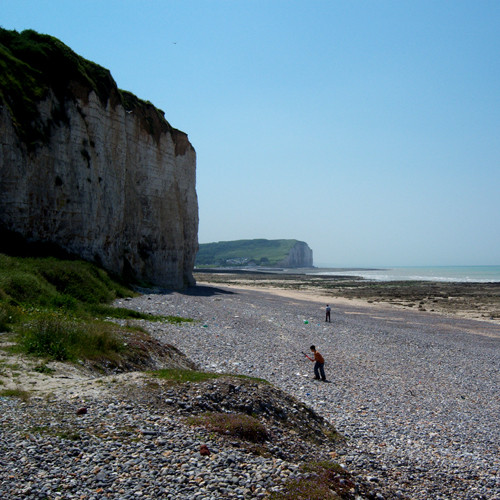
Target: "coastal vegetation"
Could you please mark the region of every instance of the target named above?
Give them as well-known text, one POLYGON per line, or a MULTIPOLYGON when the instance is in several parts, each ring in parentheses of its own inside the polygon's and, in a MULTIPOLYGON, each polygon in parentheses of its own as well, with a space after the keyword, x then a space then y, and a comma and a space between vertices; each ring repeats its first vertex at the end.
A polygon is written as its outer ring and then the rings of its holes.
POLYGON ((40 258, 32 257, 16 257, 0 253, 0 331, 9 332, 16 344, 14 349, 30 354, 57 360, 107 359, 116 361, 123 356, 127 357, 130 349, 124 340, 134 328, 143 337, 145 333, 132 325, 124 327, 111 320, 115 319, 130 320, 142 319, 179 323, 190 319, 173 316, 155 316, 120 307, 114 307, 109 303, 118 298, 124 298, 136 295, 134 291, 95 265, 79 260, 62 260, 51 257, 40 258))
MULTIPOLYGON (((167 368, 154 371, 152 375, 158 378, 174 383, 197 382, 213 379, 227 377, 228 373, 220 373, 174 368, 167 368)), ((230 374, 231 377, 266 384, 270 383, 266 380, 261 378, 248 376, 239 374, 230 374)))
POLYGON ((200 244, 195 264, 199 267, 233 267, 254 265, 255 266, 276 266, 287 257, 290 251, 299 241, 292 239, 280 239, 276 240, 258 239, 251 240, 245 240, 225 241, 212 243, 200 244))
POLYGON ((138 110, 143 116, 143 125, 150 134, 156 135, 156 125, 160 123, 169 128, 163 112, 155 108, 150 102, 141 100, 130 92, 118 89, 116 84, 109 70, 80 56, 55 37, 30 30, 19 32, 0 28, 0 103, 8 108, 19 138, 25 143, 29 151, 48 141, 52 126, 69 121, 63 104, 67 100, 74 100, 76 96, 86 101, 91 90, 97 95, 104 107, 111 98, 112 105, 121 104, 127 111, 138 110), (50 121, 45 123, 41 120, 38 106, 51 92, 54 96, 57 104, 52 107, 50 121))
POLYGON ((191 425, 195 425, 204 427, 211 431, 224 435, 233 436, 251 442, 263 442, 269 438, 266 428, 258 419, 250 415, 239 413, 208 412, 200 415, 189 417, 186 421, 191 425))
POLYGON ((307 475, 299 479, 292 479, 285 482, 283 491, 271 494, 271 500, 337 500, 343 498, 351 498, 350 494, 354 484, 348 473, 336 462, 328 461, 320 462, 308 462, 302 465, 302 472, 307 475))

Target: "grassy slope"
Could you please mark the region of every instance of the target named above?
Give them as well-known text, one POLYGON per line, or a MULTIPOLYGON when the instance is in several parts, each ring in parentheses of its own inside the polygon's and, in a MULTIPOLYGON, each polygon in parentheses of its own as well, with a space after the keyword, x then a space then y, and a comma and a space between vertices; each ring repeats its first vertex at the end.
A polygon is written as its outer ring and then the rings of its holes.
POLYGON ((247 262, 252 261, 258 265, 274 266, 287 257, 291 249, 297 242, 297 240, 291 239, 270 240, 262 239, 254 239, 252 240, 244 240, 228 241, 204 244, 199 244, 199 250, 196 261, 196 265, 201 266, 205 266, 216 265, 220 266, 229 265, 234 265, 234 262, 227 262, 231 259, 245 259, 247 262))
POLYGON ((171 322, 188 321, 184 318, 170 317, 157 317, 122 308, 115 308, 109 305, 115 298, 131 296, 135 293, 126 286, 111 278, 105 271, 90 263, 76 260, 59 260, 54 258, 16 257, 0 254, 0 332, 12 332, 20 350, 32 354, 62 360, 116 358, 127 354, 122 332, 116 323, 108 322, 107 318, 163 320, 171 322))

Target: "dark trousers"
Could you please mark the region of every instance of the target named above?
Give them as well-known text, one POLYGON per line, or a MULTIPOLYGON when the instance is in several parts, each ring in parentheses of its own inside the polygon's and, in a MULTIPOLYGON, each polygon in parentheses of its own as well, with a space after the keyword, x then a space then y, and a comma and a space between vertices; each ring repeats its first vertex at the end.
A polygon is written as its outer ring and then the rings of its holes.
POLYGON ((324 363, 315 362, 314 369, 315 378, 319 380, 320 379, 320 375, 321 373, 321 378, 322 380, 326 380, 326 378, 324 370, 324 363))
POLYGON ((328 311, 327 310, 326 315, 325 321, 331 322, 330 315, 330 311, 328 311))

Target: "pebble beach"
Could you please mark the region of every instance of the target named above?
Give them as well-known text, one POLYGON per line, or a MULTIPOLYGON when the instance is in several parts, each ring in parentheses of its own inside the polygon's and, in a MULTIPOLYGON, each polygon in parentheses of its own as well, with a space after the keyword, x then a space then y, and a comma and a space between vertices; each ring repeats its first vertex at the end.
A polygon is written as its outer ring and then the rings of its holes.
POLYGON ((331 324, 324 321, 324 304, 301 297, 283 297, 269 292, 233 288, 202 286, 189 293, 148 294, 122 302, 128 307, 155 314, 173 314, 196 319, 195 323, 180 326, 152 324, 151 331, 157 338, 176 346, 203 369, 262 377, 306 403, 331 422, 347 439, 348 444, 338 460, 341 465, 375 483, 391 484, 398 496, 415 499, 500 499, 500 390, 500 326, 494 323, 456 318, 422 312, 356 305, 334 305, 331 324), (312 364, 303 355, 313 343, 326 359, 325 369, 331 384, 313 381, 312 364))
MULTIPOLYGON (((298 292, 279 294, 275 291, 210 285, 201 285, 184 292, 145 292, 138 297, 118 300, 115 305, 155 314, 180 316, 194 319, 192 323, 171 324, 138 320, 138 324, 161 342, 176 346, 202 370, 264 378, 316 412, 346 438, 337 444, 313 445, 272 425, 273 439, 267 445, 271 455, 258 456, 235 441, 191 425, 185 419, 204 408, 225 411, 259 400, 273 402, 261 388, 225 381, 153 389, 150 378, 139 371, 104 377, 84 376, 75 368, 63 367, 54 374, 24 384, 50 384, 50 390, 36 392, 26 401, 0 396, 0 497, 9 499, 80 500, 152 498, 214 500, 225 498, 266 499, 286 480, 302 478, 300 463, 334 458, 358 485, 346 499, 463 499, 500 500, 499 395, 500 327, 497 323, 347 301, 332 303, 331 324, 324 321, 325 300, 298 292), (313 364, 303 355, 313 343, 325 358, 325 370, 330 384, 313 380, 313 364), (203 444, 211 450, 209 458, 199 455, 203 444)), ((290 416, 308 413, 282 397, 275 399, 290 416)), ((308 426, 310 415, 298 420, 308 426)))

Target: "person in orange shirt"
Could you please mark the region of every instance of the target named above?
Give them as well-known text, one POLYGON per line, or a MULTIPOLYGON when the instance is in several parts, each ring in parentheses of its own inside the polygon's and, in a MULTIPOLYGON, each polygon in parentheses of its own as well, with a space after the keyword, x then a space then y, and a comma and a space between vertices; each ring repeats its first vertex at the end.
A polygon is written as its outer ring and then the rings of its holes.
POLYGON ((325 362, 323 357, 316 349, 313 344, 310 349, 314 356, 314 359, 305 354, 306 357, 311 361, 315 363, 314 368, 315 380, 321 380, 327 382, 324 370, 324 364, 325 362), (320 377, 321 374, 321 379, 320 377))

